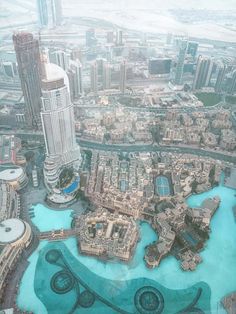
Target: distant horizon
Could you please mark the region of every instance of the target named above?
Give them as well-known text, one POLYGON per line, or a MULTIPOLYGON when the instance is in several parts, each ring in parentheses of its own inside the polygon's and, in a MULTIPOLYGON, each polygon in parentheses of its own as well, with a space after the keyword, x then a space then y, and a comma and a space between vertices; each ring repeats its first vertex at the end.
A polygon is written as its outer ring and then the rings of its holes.
MULTIPOLYGON (((163 1, 161 0, 121 0, 118 2, 115 0, 86 0, 84 3, 87 5, 105 5, 108 9, 112 3, 112 9, 137 9, 141 8, 150 10, 151 9, 181 9, 185 10, 193 9, 197 10, 201 9, 218 10, 236 10, 236 5, 235 0, 228 0, 224 1, 220 0, 207 0, 209 1, 201 0, 178 0, 180 1, 172 0, 163 1)), ((62 0, 62 5, 65 7, 72 4, 77 7, 81 6, 83 4, 83 1, 78 2, 77 0, 62 0)))
MULTIPOLYGON (((154 9, 167 10, 173 9, 188 10, 211 10, 236 11, 236 4, 235 0, 224 0, 226 1, 218 0, 197 0, 178 0, 180 1, 172 0, 163 1, 161 0, 119 0, 121 1, 113 0, 82 0, 78 2, 77 0, 61 0, 63 8, 67 8, 73 6, 74 8, 78 8, 85 9, 85 6, 88 7, 94 6, 95 9, 98 6, 106 7, 107 10, 124 10, 137 9, 150 10, 154 9)), ((1 0, 0 9, 13 9, 13 7, 17 7, 20 9, 22 4, 22 7, 26 7, 29 9, 36 9, 37 5, 37 0, 23 0, 21 4, 16 0, 10 2, 7 0, 1 0)))
MULTIPOLYGON (((179 0, 177 3, 176 0, 169 0, 165 1, 159 0, 120 0, 119 2, 115 0, 79 0, 61 0, 62 4, 63 16, 68 19, 85 18, 93 19, 101 22, 102 27, 102 20, 111 25, 131 30, 134 29, 141 32, 150 33, 163 34, 172 33, 197 38, 207 38, 213 40, 222 40, 228 42, 236 42, 236 35, 235 28, 225 24, 234 24, 236 13, 236 7, 235 0, 210 0, 206 2, 203 0, 179 0), (218 13, 205 14, 198 10, 214 10, 218 13), (186 14, 176 13, 169 10, 186 10, 186 14), (228 12, 221 15, 221 12, 228 12), (188 14, 190 10, 194 10, 188 14)), ((37 22, 38 18, 37 13, 37 0, 21 0, 21 2, 14 0, 10 2, 7 0, 1 0, 0 8, 2 12, 1 19, 0 29, 6 29, 10 25, 18 29, 25 25, 37 22)), ((96 26, 99 27, 99 22, 96 26)))

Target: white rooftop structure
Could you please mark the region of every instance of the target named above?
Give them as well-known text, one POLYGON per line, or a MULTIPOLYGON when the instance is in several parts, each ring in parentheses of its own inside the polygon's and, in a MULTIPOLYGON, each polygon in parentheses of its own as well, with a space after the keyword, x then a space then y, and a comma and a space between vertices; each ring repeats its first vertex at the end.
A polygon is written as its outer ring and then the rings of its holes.
POLYGON ((28 179, 25 172, 23 168, 15 166, 11 166, 13 167, 6 167, 8 168, 2 167, 0 167, 0 182, 4 182, 10 184, 15 190, 19 190, 23 188, 27 185, 28 181, 28 179))
POLYGON ((53 63, 44 63, 44 73, 45 77, 41 80, 44 82, 53 82, 62 79, 64 79, 64 83, 65 85, 68 89, 68 91, 70 90, 69 87, 69 80, 67 75, 65 71, 59 66, 53 63))
POLYGON ((0 310, 0 314, 13 314, 14 313, 14 309, 12 308, 8 309, 0 310))
POLYGON ((0 180, 7 181, 14 181, 19 179, 24 173, 22 168, 10 168, 8 169, 7 169, 0 171, 0 180))
POLYGON ((3 245, 12 243, 16 241, 21 238, 24 234, 26 226, 25 226, 24 222, 19 219, 13 218, 12 218, 4 221, 0 222, 0 245, 3 245))

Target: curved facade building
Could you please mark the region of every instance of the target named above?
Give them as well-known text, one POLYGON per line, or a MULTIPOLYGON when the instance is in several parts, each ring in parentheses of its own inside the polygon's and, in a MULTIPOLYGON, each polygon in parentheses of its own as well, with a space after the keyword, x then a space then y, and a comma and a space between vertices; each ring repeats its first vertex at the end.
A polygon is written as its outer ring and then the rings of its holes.
POLYGON ((11 186, 17 191, 18 191, 26 187, 28 183, 28 178, 26 174, 24 169, 20 167, 14 166, 13 166, 9 168, 7 167, 0 167, 0 182, 7 183, 11 186))
POLYGON ((28 247, 31 242, 32 237, 31 228, 28 223, 17 218, 12 218, 5 220, 0 223, 0 246, 4 246, 8 244, 12 246, 17 246, 28 247))
POLYGON ((58 193, 57 185, 60 173, 64 167, 68 166, 73 167, 75 171, 78 171, 80 164, 81 157, 80 154, 80 149, 76 142, 73 105, 70 100, 69 81, 65 71, 55 64, 45 63, 44 66, 44 70, 42 82, 42 108, 41 117, 43 129, 46 148, 46 157, 44 165, 44 171, 45 183, 50 192, 58 193))
POLYGON ((1 221, 0 219, 0 304, 3 299, 4 301, 5 288, 8 283, 8 277, 16 267, 18 261, 22 254, 23 250, 29 246, 32 240, 32 236, 33 236, 30 225, 26 222, 22 220, 15 218, 11 218, 1 221))

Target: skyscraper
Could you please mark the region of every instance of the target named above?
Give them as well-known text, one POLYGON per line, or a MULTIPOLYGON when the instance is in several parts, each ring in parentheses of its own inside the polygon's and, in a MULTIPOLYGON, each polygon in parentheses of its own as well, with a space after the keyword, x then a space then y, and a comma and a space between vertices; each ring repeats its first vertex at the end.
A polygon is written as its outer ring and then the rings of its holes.
POLYGON ((43 27, 53 28, 62 24, 62 13, 61 0, 37 0, 38 13, 39 21, 40 26, 43 27))
POLYGON ((205 87, 209 86, 210 81, 212 73, 213 66, 214 64, 211 58, 202 56, 200 55, 198 58, 198 60, 195 74, 193 84, 193 90, 197 90, 203 88, 201 87, 205 87))
POLYGON ((87 30, 86 33, 86 45, 87 47, 91 47, 96 46, 97 41, 95 33, 95 30, 92 28, 91 28, 87 30))
POLYGON ((37 2, 38 18, 40 27, 44 27, 48 25, 48 13, 47 2, 49 1, 45 0, 37 0, 37 2))
POLYGON ((50 62, 57 64, 59 67, 63 68, 66 72, 69 66, 70 53, 67 52, 62 50, 55 50, 57 51, 50 52, 49 57, 50 55, 50 62))
POLYGON ((234 94, 236 91, 236 69, 235 69, 232 74, 232 78, 231 78, 229 87, 228 91, 230 94, 234 94))
POLYGON ((77 59, 76 61, 70 60, 70 64, 69 69, 67 72, 69 78, 70 88, 71 100, 74 101, 74 100, 79 98, 83 93, 82 74, 82 66, 79 60, 77 59))
POLYGON ((103 65, 103 71, 102 75, 103 81, 103 87, 104 91, 106 89, 110 89, 111 87, 111 67, 109 63, 108 62, 104 62, 103 65))
POLYGON ((221 64, 218 64, 217 69, 218 67, 218 72, 216 81, 215 86, 214 88, 216 93, 218 93, 222 92, 222 85, 224 81, 226 73, 227 67, 223 63, 219 63, 221 64))
POLYGON ((44 63, 44 76, 42 80, 42 109, 41 116, 46 149, 46 157, 44 165, 44 172, 45 184, 49 191, 55 192, 58 188, 58 184, 59 176, 63 168, 68 167, 73 167, 73 169, 78 170, 80 163, 80 149, 76 142, 74 120, 74 114, 73 105, 70 100, 69 81, 65 71, 57 65, 50 63, 44 63))
POLYGON ((116 45, 118 46, 122 46, 123 44, 123 34, 122 30, 119 30, 119 28, 116 32, 116 45))
POLYGON ((94 92, 94 95, 97 95, 98 89, 98 72, 97 63, 96 61, 91 65, 90 72, 90 89, 93 94, 94 92))
POLYGON ((14 78, 16 75, 17 77, 17 70, 16 63, 14 62, 9 61, 5 61, 3 62, 2 63, 2 67, 4 71, 4 73, 7 77, 14 78))
POLYGON ((21 83, 21 85, 25 102, 26 120, 29 126, 35 128, 39 128, 40 124, 40 119, 41 99, 40 101, 41 94, 41 90, 40 77, 41 67, 39 47, 39 43, 37 39, 35 39, 31 33, 21 32, 13 35, 13 41, 15 49, 18 66, 18 71, 21 83))
POLYGON ((175 79, 174 81, 176 85, 181 85, 182 83, 183 72, 184 66, 185 57, 187 49, 188 42, 186 41, 188 40, 183 40, 180 42, 180 46, 178 58, 175 75, 175 79))
POLYGON ((110 63, 112 61, 113 57, 113 48, 112 50, 111 46, 107 46, 105 47, 106 49, 106 58, 110 63))
POLYGON ((83 51, 81 49, 77 48, 73 48, 71 52, 71 59, 75 61, 79 60, 81 63, 83 60, 83 51))
POLYGON ((126 64, 125 60, 123 61, 122 62, 120 66, 120 90, 122 94, 124 94, 126 89, 126 64))
POLYGON ((199 45, 198 42, 196 42, 190 41, 189 43, 188 41, 187 54, 188 54, 192 56, 194 58, 195 58, 197 54, 198 46, 199 45))

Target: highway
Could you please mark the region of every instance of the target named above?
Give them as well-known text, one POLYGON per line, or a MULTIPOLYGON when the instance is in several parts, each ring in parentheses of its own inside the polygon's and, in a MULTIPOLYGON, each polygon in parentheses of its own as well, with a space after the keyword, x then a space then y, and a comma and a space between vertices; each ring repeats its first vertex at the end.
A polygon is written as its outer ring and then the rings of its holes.
POLYGON ((192 154, 205 157, 209 157, 218 160, 222 160, 228 162, 236 163, 236 155, 225 154, 220 152, 208 150, 204 150, 199 148, 186 147, 174 146, 158 146, 150 144, 148 145, 117 145, 111 144, 107 145, 107 144, 98 143, 77 139, 77 141, 82 148, 108 151, 123 152, 162 152, 183 153, 192 154))
MULTIPOLYGON (((106 144, 84 140, 77 137, 77 141, 80 146, 85 149, 91 149, 108 151, 123 152, 161 152, 184 153, 196 155, 205 157, 209 157, 218 160, 222 160, 227 162, 231 162, 236 164, 236 155, 231 154, 217 151, 200 149, 200 148, 180 146, 175 145, 167 146, 161 146, 150 144, 147 145, 143 144, 137 144, 139 145, 131 144, 122 145, 112 144, 106 144)), ((43 135, 41 132, 37 132, 18 130, 17 131, 11 130, 1 130, 0 135, 9 134, 13 134, 19 137, 24 140, 38 140, 43 142, 43 135)))
MULTIPOLYGON (((123 105, 123 109, 128 109, 132 111, 145 112, 155 112, 162 115, 166 114, 166 112, 170 111, 170 110, 179 112, 180 113, 191 113, 194 111, 200 111, 206 113, 210 111, 217 111, 224 108, 226 104, 222 102, 219 103, 213 106, 207 107, 204 106, 200 107, 188 106, 190 107, 184 107, 168 108, 141 106, 143 107, 127 106, 123 105)), ((118 105, 118 103, 112 104, 108 106, 102 107, 100 106, 102 105, 90 104, 83 104, 75 103, 75 108, 88 109, 100 110, 101 111, 114 110, 118 105)))

